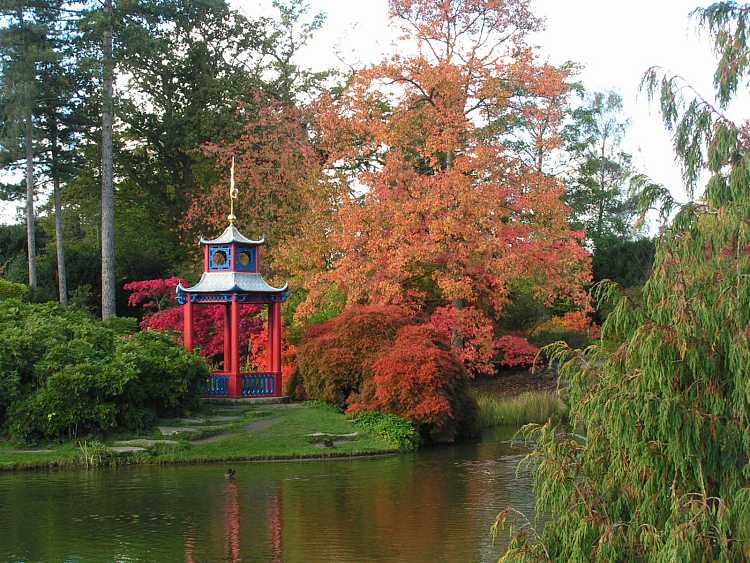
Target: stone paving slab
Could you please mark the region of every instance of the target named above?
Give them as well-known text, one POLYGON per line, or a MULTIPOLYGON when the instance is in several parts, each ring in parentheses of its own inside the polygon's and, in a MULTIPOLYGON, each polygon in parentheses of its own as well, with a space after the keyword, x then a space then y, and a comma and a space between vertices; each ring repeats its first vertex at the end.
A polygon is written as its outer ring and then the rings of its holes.
POLYGON ((172 445, 180 443, 178 441, 165 439, 134 439, 130 440, 125 440, 113 442, 115 446, 129 446, 146 447, 150 447, 159 444, 168 444, 172 445))
POLYGON ((202 424, 206 422, 206 418, 201 418, 195 417, 197 418, 183 418, 178 420, 179 424, 187 425, 202 424))
POLYGON ((199 429, 195 427, 185 427, 159 426, 158 429, 161 434, 167 436, 183 433, 194 433, 199 431, 199 429))
POLYGON ((110 448, 112 452, 120 454, 125 453, 131 453, 142 452, 146 451, 146 448, 133 446, 117 446, 110 448))
POLYGON ((206 418, 206 421, 211 422, 230 422, 241 421, 246 417, 239 415, 217 415, 215 416, 210 416, 206 418))
POLYGON ((336 434, 320 432, 310 434, 306 434, 309 440, 314 443, 321 443, 326 440, 332 440, 334 443, 339 442, 351 441, 356 440, 359 434, 358 432, 355 432, 347 434, 336 434))

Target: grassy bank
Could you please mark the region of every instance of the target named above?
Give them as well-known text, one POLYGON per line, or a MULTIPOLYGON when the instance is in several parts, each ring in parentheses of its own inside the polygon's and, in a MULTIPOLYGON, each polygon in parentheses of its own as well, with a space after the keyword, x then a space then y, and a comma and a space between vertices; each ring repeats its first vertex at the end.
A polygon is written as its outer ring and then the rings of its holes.
POLYGON ((559 397, 556 391, 544 390, 526 392, 516 396, 508 397, 481 390, 476 390, 473 392, 479 408, 479 424, 483 428, 506 425, 519 426, 530 423, 542 423, 551 418, 555 419, 566 417, 567 409, 564 403, 559 397))
POLYGON ((110 437, 47 445, 34 449, 15 446, 0 441, 0 470, 14 470, 51 467, 90 467, 100 465, 189 463, 335 457, 384 454, 399 451, 403 444, 378 425, 358 423, 327 405, 313 402, 301 404, 275 405, 214 404, 206 405, 189 418, 160 421, 157 428, 147 435, 110 437))

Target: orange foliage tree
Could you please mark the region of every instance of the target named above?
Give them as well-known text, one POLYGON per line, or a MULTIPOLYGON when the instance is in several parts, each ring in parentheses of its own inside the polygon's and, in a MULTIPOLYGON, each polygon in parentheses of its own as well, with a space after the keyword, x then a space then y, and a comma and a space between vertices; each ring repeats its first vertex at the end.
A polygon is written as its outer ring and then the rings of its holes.
MULTIPOLYGON (((511 281, 531 278, 546 299, 585 302, 583 286, 590 276, 590 258, 581 245, 582 234, 568 228, 568 210, 561 201, 562 184, 544 172, 543 162, 558 148, 561 117, 568 91, 567 72, 539 62, 524 41, 528 33, 539 28, 539 21, 530 14, 527 0, 390 0, 391 18, 403 28, 402 46, 384 62, 356 73, 341 94, 320 101, 318 121, 320 146, 327 157, 326 167, 348 177, 333 235, 339 254, 333 268, 317 280, 336 284, 347 292, 349 303, 391 303, 417 310, 442 306, 474 309, 489 322, 506 305, 511 281)), ((310 301, 316 298, 315 286, 311 288, 310 301)))
POLYGON ((461 363, 451 349, 450 340, 446 335, 429 324, 403 326, 398 332, 392 345, 385 349, 372 366, 373 377, 364 383, 360 400, 350 406, 349 411, 374 410, 398 414, 412 421, 422 433, 437 441, 452 441, 457 435, 470 434, 475 426, 475 405, 468 393, 468 379, 461 363))

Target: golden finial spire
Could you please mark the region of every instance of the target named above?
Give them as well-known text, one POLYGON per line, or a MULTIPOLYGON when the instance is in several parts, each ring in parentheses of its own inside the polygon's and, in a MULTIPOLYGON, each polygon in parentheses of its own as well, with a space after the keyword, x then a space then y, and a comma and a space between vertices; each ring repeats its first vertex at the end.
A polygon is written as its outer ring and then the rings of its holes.
POLYGON ((236 218, 234 214, 234 201, 238 196, 238 191, 235 186, 235 179, 234 175, 235 169, 235 158, 233 155, 232 157, 230 173, 230 213, 228 218, 230 225, 233 225, 236 218))

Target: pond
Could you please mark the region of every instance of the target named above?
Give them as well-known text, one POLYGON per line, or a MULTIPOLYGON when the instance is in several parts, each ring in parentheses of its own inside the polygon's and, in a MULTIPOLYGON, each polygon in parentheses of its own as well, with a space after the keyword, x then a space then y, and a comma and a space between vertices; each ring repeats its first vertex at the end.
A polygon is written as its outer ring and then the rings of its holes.
POLYGON ((0 561, 170 561, 405 562, 449 562, 496 561, 504 545, 504 534, 494 546, 488 530, 498 512, 510 505, 530 515, 534 504, 529 473, 516 476, 516 465, 525 453, 507 443, 513 431, 500 430, 486 435, 480 443, 436 448, 409 455, 367 459, 233 464, 237 479, 225 480, 226 465, 165 466, 134 466, 108 470, 39 472, 0 474, 0 561))

